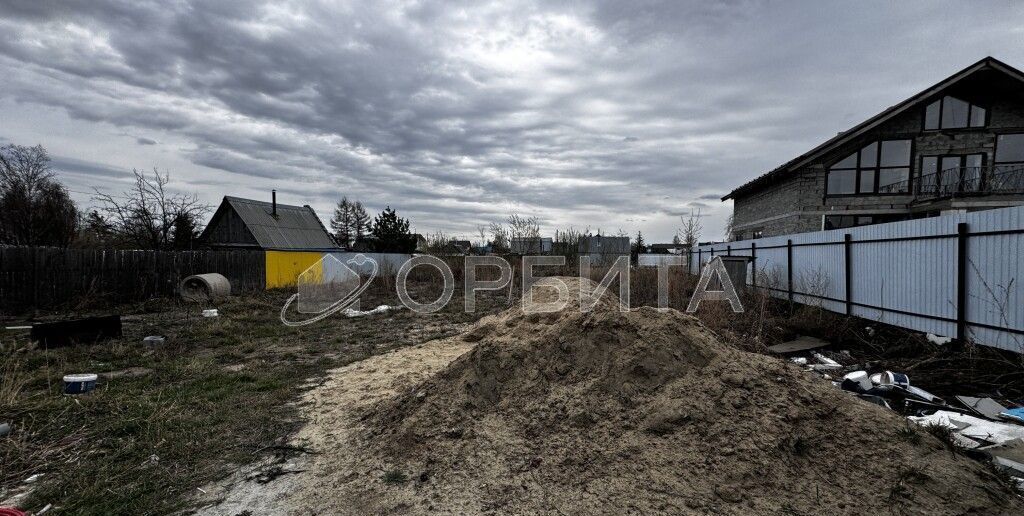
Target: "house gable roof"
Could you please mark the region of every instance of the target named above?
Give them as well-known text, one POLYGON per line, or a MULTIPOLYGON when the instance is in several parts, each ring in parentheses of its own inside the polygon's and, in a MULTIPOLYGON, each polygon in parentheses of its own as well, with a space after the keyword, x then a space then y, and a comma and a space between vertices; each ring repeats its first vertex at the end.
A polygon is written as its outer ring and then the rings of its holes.
POLYGON ((273 216, 273 203, 229 196, 225 196, 221 204, 201 238, 205 238, 209 230, 218 219, 217 214, 227 207, 235 212, 261 248, 268 249, 326 249, 337 248, 335 243, 312 208, 308 205, 300 206, 277 204, 277 216, 273 216))
POLYGON ((828 152, 855 139, 866 132, 871 130, 886 122, 975 73, 982 70, 990 69, 999 71, 1019 81, 1024 83, 1024 73, 992 57, 988 56, 900 103, 890 107, 880 113, 824 142, 811 150, 752 180, 738 187, 720 199, 724 201, 771 184, 787 174, 828 152))

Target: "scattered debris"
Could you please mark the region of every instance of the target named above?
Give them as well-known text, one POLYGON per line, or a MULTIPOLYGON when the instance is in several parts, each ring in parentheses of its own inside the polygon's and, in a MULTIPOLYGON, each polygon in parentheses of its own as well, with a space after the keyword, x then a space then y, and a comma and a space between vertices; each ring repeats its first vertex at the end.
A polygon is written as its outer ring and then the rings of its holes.
POLYGON ((179 289, 180 298, 187 302, 207 302, 216 300, 230 295, 231 289, 229 280, 221 274, 213 273, 203 274, 188 276, 181 283, 179 289))
POLYGON ((1020 423, 1024 424, 1024 408, 1016 408, 1012 409, 1008 409, 1004 411, 1000 412, 999 417, 1020 423))
POLYGON ((144 376, 151 374, 153 370, 148 368, 140 367, 132 367, 125 369, 100 373, 100 376, 108 380, 122 378, 132 378, 144 376))
POLYGON ((977 451, 985 453, 993 460, 994 464, 1006 470, 1012 475, 1016 477, 1024 477, 1024 439, 1017 438, 1001 443, 983 447, 977 449, 977 451))
POLYGON ((819 371, 836 370, 843 368, 841 364, 819 353, 815 352, 811 354, 819 363, 811 365, 812 369, 819 371))
POLYGON ((147 345, 161 345, 166 341, 164 336, 155 335, 153 336, 148 336, 143 338, 143 343, 147 345))
POLYGON ((949 428, 959 435, 980 443, 989 444, 1000 444, 1011 440, 1024 438, 1024 426, 992 421, 964 414, 943 410, 939 410, 932 414, 923 416, 911 416, 907 419, 923 424, 935 424, 949 428))
POLYGON ((842 382, 851 382, 856 385, 856 389, 851 389, 844 386, 844 389, 849 390, 857 390, 865 392, 869 391, 873 386, 873 385, 866 371, 855 371, 845 375, 842 382))
POLYGON ((789 360, 798 365, 807 365, 808 363, 808 359, 803 357, 794 357, 789 360))
POLYGON ((800 336, 795 339, 790 341, 768 347, 768 350, 773 353, 782 354, 792 353, 821 348, 829 345, 829 342, 810 336, 800 336))
POLYGON ((349 308, 347 308, 341 312, 347 317, 357 317, 376 314, 385 313, 395 308, 388 305, 381 305, 373 309, 365 311, 356 310, 349 308))
POLYGON ((991 398, 979 398, 968 396, 956 396, 956 400, 960 402, 970 410, 979 416, 993 420, 999 419, 999 413, 1007 411, 1007 407, 1000 404, 991 398))
POLYGON ((214 317, 218 317, 219 315, 218 309, 204 309, 201 316, 210 318, 214 317))
POLYGON ((99 376, 95 374, 72 374, 63 376, 65 394, 80 394, 88 392, 94 389, 99 376))
POLYGON ((929 333, 925 335, 928 341, 940 346, 945 345, 952 341, 954 339, 951 337, 945 337, 929 333))
POLYGON ((0 423, 0 438, 9 434, 11 430, 11 428, 10 424, 5 422, 6 423, 0 423))
POLYGON ((30 476, 24 480, 25 485, 26 484, 30 484, 34 483, 44 476, 44 474, 42 473, 38 473, 30 476))
POLYGON ((0 516, 26 516, 26 513, 18 509, 9 507, 0 507, 0 516))
POLYGON ((31 329, 31 338, 41 343, 42 347, 49 348, 68 346, 74 343, 92 343, 111 338, 118 338, 122 336, 122 326, 120 314, 107 316, 93 317, 55 322, 34 324, 31 329))

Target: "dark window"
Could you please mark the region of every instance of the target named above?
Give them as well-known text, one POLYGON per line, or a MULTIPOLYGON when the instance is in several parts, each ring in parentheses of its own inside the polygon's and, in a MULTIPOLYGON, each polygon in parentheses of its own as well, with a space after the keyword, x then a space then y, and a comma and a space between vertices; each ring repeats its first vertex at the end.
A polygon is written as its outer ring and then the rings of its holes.
POLYGON ((892 193, 907 192, 909 188, 910 169, 905 167, 899 168, 886 168, 880 169, 878 185, 879 184, 879 192, 892 193))
POLYGON ((985 126, 987 113, 986 109, 951 96, 946 96, 927 105, 925 109, 924 130, 949 129, 985 126))
POLYGON ((833 195, 852 194, 856 193, 856 183, 857 169, 845 170, 838 170, 834 169, 830 171, 828 178, 828 194, 833 195))
POLYGON ((965 155, 927 156, 921 157, 921 169, 919 179, 919 188, 921 193, 940 193, 949 194, 961 191, 973 191, 980 187, 985 161, 985 155, 980 153, 965 155))
POLYGON ((925 129, 928 130, 938 129, 940 122, 941 101, 936 101, 926 106, 925 117, 925 129))
POLYGON ((881 147, 881 167, 888 167, 893 166, 898 167, 907 167, 910 163, 910 154, 911 144, 910 140, 893 140, 889 141, 883 141, 881 147))
POLYGON ((888 193, 903 193, 909 191, 910 175, 911 140, 886 140, 869 144, 838 162, 829 169, 827 195, 836 195, 888 193))
POLYGON ((1024 162, 1024 134, 1002 134, 997 137, 995 163, 1003 163, 1024 162))

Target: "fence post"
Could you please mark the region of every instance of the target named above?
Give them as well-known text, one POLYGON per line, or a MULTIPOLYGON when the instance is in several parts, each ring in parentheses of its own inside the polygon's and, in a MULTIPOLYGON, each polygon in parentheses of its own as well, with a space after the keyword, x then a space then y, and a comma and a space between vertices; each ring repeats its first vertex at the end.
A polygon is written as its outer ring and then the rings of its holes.
POLYGON ((845 290, 845 305, 846 315, 852 315, 852 275, 851 271, 852 259, 852 236, 847 232, 844 236, 844 248, 845 290))
POLYGON ((727 256, 731 256, 731 245, 730 245, 728 246, 727 247, 727 256))
POLYGON ((787 277, 788 299, 791 306, 794 300, 793 277, 793 248, 792 241, 790 238, 787 242, 787 277))
POLYGON ((966 266, 967 260, 968 223, 961 222, 957 226, 957 275, 956 279, 957 297, 957 328, 956 339, 962 343, 966 339, 967 290, 966 286, 967 276, 966 266))
POLYGON ((698 247, 698 258, 696 266, 696 271, 695 275, 700 275, 701 273, 702 254, 702 250, 698 247))
POLYGON ((752 241, 751 246, 751 276, 752 286, 756 288, 757 286, 757 273, 756 250, 756 243, 752 241))

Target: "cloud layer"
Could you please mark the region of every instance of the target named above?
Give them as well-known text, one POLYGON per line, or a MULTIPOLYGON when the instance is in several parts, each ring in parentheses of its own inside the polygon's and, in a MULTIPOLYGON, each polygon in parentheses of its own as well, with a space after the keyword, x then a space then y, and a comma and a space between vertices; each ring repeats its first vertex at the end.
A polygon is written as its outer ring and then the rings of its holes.
POLYGON ((0 139, 47 146, 75 192, 120 188, 130 168, 169 167, 179 189, 196 191, 213 204, 223 195, 265 197, 275 187, 284 201, 312 205, 327 219, 332 202, 344 194, 377 209, 390 205, 411 218, 420 232, 476 233, 474 228, 515 211, 540 217, 549 229, 565 226, 648 234, 647 241, 670 239, 680 215, 698 207, 708 214, 706 237, 720 237, 729 206, 717 202, 721 194, 987 54, 1024 66, 1020 9, 1007 4, 857 3, 857 7, 819 2, 777 4, 750 0, 703 2, 378 1, 372 2, 158 2, 14 0, 0 14, 0 108, 5 113, 0 139))

